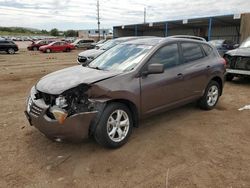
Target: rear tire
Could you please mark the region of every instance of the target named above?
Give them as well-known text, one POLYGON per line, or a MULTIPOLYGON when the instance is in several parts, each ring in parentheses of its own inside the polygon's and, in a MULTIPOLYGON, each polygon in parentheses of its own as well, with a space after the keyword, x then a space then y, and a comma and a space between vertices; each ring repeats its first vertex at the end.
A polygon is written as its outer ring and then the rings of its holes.
POLYGON ((67 47, 66 52, 70 52, 71 50, 72 49, 68 48, 67 47))
POLYGON ((226 81, 232 81, 234 77, 234 75, 232 74, 226 74, 226 81))
POLYGON ((37 51, 39 49, 37 47, 33 47, 33 51, 37 51))
POLYGON ((216 105, 219 99, 221 91, 222 88, 220 87, 219 83, 213 80, 212 81, 211 80, 207 86, 207 87, 203 96, 199 101, 198 103, 201 109, 208 110, 212 110, 216 105))
POLYGON ((111 103, 105 108, 98 124, 94 133, 95 140, 101 145, 108 148, 116 148, 120 147, 125 144, 128 140, 128 139, 132 132, 133 124, 132 116, 131 112, 128 108, 128 107, 121 103, 111 103))

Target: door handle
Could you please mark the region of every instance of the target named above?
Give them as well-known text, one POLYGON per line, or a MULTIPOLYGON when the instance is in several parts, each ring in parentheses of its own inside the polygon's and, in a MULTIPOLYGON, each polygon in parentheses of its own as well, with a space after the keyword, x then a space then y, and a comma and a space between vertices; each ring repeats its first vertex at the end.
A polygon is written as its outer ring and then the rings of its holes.
POLYGON ((178 74, 177 75, 178 80, 179 79, 183 79, 183 75, 184 74, 180 73, 178 74))
POLYGON ((212 67, 208 65, 206 68, 209 69, 212 67))

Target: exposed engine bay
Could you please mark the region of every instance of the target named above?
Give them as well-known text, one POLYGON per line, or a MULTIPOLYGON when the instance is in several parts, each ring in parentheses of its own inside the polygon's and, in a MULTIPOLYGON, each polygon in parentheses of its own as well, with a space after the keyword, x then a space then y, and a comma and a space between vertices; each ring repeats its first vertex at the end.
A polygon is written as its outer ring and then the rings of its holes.
POLYGON ((35 100, 42 99, 44 100, 45 104, 50 106, 46 113, 48 117, 52 119, 56 119, 60 122, 58 123, 63 123, 66 118, 73 115, 78 113, 91 111, 94 110, 95 104, 89 100, 87 92, 90 87, 89 85, 85 84, 80 84, 78 86, 65 91, 62 94, 58 95, 53 95, 41 92, 42 91, 38 91, 35 95, 35 100))

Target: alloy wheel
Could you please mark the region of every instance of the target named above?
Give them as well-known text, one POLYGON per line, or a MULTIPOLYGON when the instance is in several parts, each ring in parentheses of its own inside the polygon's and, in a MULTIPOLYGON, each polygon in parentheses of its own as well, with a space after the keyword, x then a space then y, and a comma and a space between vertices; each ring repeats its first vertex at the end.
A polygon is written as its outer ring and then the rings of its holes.
POLYGON ((215 105, 218 99, 219 95, 219 90, 217 86, 216 85, 212 85, 209 89, 207 93, 207 104, 212 107, 213 106, 215 105))
POLYGON ((115 111, 109 116, 107 123, 107 132, 110 139, 115 142, 121 142, 127 135, 129 130, 130 124, 129 118, 127 113, 123 110, 119 109, 115 111))

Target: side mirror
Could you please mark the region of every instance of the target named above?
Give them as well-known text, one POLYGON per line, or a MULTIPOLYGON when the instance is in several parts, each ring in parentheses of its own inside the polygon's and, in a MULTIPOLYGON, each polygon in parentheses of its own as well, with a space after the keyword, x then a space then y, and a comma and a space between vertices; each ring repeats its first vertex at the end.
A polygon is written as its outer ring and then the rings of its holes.
POLYGON ((164 65, 162 64, 150 64, 148 67, 147 71, 145 71, 144 70, 143 75, 147 76, 145 75, 152 74, 159 74, 164 72, 164 65))

